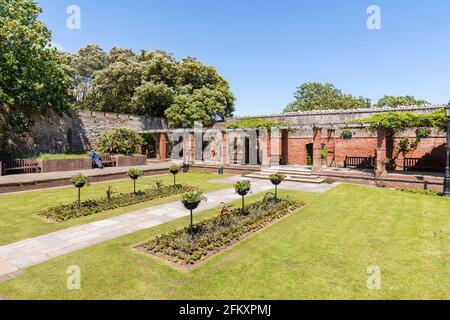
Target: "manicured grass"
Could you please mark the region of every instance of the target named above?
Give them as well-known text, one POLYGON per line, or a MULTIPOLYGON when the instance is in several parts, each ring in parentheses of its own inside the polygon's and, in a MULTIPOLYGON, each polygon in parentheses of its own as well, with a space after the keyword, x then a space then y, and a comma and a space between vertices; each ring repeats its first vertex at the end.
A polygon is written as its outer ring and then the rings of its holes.
MULTIPOLYGON (((65 188, 48 189, 35 192, 28 192, 9 195, 0 195, 0 245, 8 244, 23 239, 40 235, 79 224, 87 223, 147 207, 179 199, 181 195, 172 196, 114 210, 104 212, 91 216, 81 218, 61 223, 53 223, 45 220, 36 214, 50 207, 60 204, 66 204, 76 201, 77 191, 76 187, 63 187, 65 188)), ((82 189, 82 199, 84 200, 105 197, 108 185, 112 185, 115 192, 120 193, 133 192, 133 184, 131 180, 121 180, 117 181, 93 184, 82 189)), ((210 180, 218 179, 227 175, 220 176, 213 174, 179 174, 177 178, 177 183, 184 183, 198 187, 207 192, 218 190, 225 188, 232 187, 230 185, 207 182, 210 180)), ((158 177, 145 177, 137 181, 137 188, 143 189, 153 187, 156 179, 162 179, 166 185, 173 184, 173 176, 170 174, 158 177)))
MULTIPOLYGON (((149 240, 160 234, 188 224, 188 217, 88 248, 27 269, 23 275, 0 285, 0 295, 12 299, 297 299, 450 299, 450 223, 450 201, 446 199, 361 186, 342 185, 325 194, 310 194, 280 190, 280 194, 307 202, 307 207, 205 262, 189 272, 184 272, 174 268, 160 259, 134 250, 133 246, 149 240), (67 290, 67 267, 77 264, 81 269, 81 290, 67 290), (369 290, 366 285, 368 277, 367 268, 374 265, 381 267, 382 282, 381 290, 369 290)), ((217 214, 217 210, 210 210, 196 215, 196 220, 217 214)), ((261 199, 262 194, 249 197, 248 202, 261 199)))

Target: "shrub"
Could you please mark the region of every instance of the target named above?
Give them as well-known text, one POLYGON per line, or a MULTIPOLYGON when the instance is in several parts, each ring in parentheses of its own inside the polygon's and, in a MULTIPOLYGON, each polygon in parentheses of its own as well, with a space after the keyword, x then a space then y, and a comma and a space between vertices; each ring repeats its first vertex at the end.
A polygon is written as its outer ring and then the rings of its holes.
POLYGON ((247 211, 245 215, 238 209, 230 210, 228 205, 221 208, 221 215, 211 218, 193 226, 192 231, 188 228, 171 232, 158 237, 151 241, 138 246, 138 249, 151 254, 157 255, 180 265, 193 265, 225 249, 229 246, 245 238, 250 234, 259 230, 298 209, 304 206, 304 203, 292 201, 287 199, 282 199, 276 203, 266 200, 253 203, 247 207, 247 211))
POLYGON ((83 188, 84 186, 89 185, 89 178, 84 175, 80 173, 79 173, 75 175, 71 178, 71 180, 75 187, 79 188, 83 188))
POLYGON ((38 214, 40 215, 58 222, 61 222, 85 216, 96 214, 103 211, 115 209, 153 200, 155 199, 168 197, 174 195, 176 195, 195 190, 196 188, 186 185, 177 185, 176 187, 172 186, 164 186, 159 189, 153 188, 147 190, 136 194, 119 194, 112 196, 108 201, 108 198, 95 199, 82 202, 79 211, 76 203, 55 206, 44 211, 38 214))
POLYGON ((348 140, 352 139, 353 135, 352 131, 348 130, 343 130, 342 134, 342 138, 346 140, 348 140))
POLYGON ((396 190, 403 192, 414 194, 418 194, 430 196, 435 196, 435 197, 439 196, 443 196, 443 192, 439 192, 437 191, 420 189, 406 188, 397 188, 396 190))
POLYGON ((174 185, 176 185, 176 176, 179 172, 180 171, 180 167, 175 165, 174 165, 169 168, 170 173, 173 174, 174 181, 174 185))
POLYGON ((251 188, 251 184, 250 181, 246 180, 242 180, 235 183, 234 182, 234 186, 236 193, 242 196, 242 195, 246 195, 250 192, 251 188))
POLYGON ((129 169, 128 172, 128 176, 133 180, 134 190, 135 195, 136 193, 136 180, 140 178, 143 174, 142 170, 138 169, 129 169))
POLYGON ((87 185, 89 185, 89 179, 84 175, 80 173, 75 175, 71 178, 71 180, 74 185, 78 190, 77 204, 77 208, 79 209, 81 204, 81 188, 82 188, 87 185))
POLYGON ((200 202, 203 200, 206 200, 206 197, 203 196, 203 193, 204 192, 196 190, 198 191, 195 191, 183 194, 182 199, 183 202, 191 203, 200 202))
POLYGON ((131 155, 137 153, 139 150, 139 148, 142 144, 142 137, 136 132, 130 129, 126 128, 119 128, 117 129, 113 129, 102 134, 98 139, 98 144, 102 152, 114 154, 118 154, 131 155))

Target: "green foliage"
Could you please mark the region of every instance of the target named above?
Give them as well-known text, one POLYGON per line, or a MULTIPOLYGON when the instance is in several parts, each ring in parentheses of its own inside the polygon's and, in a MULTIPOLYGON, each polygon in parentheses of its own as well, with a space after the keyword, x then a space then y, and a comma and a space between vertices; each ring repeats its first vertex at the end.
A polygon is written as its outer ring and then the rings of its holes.
POLYGON ((282 182, 286 180, 286 176, 280 173, 274 173, 276 174, 271 174, 269 178, 272 181, 278 181, 282 182))
POLYGON ((169 169, 169 172, 173 174, 178 174, 180 170, 180 167, 176 165, 172 165, 169 169))
POLYGON ((82 49, 75 55, 69 58, 67 63, 74 74, 73 94, 79 108, 106 112, 131 113, 142 115, 161 117, 166 116, 172 126, 178 126, 185 122, 192 126, 195 121, 209 123, 215 120, 225 119, 231 116, 234 110, 234 97, 230 90, 228 83, 222 78, 212 66, 206 66, 194 58, 188 57, 179 62, 171 55, 161 50, 151 52, 143 51, 138 56, 131 50, 113 48, 108 54, 94 44, 82 49))
POLYGON ((401 132, 409 128, 417 127, 426 128, 434 128, 443 129, 447 122, 447 120, 444 109, 440 109, 430 114, 415 114, 407 112, 392 112, 376 114, 369 118, 357 120, 357 122, 365 122, 370 124, 370 129, 374 131, 379 128, 386 130, 391 133, 401 132))
POLYGON ((61 112, 69 108, 69 99, 67 89, 70 81, 70 77, 66 69, 62 66, 64 58, 56 49, 51 47, 51 34, 43 22, 37 20, 42 9, 33 0, 1 0, 0 33, 0 114, 4 117, 0 132, 3 135, 8 135, 12 132, 23 133, 31 129, 33 116, 37 114, 44 114, 50 106, 57 112, 61 112))
POLYGON ((198 190, 194 191, 183 194, 182 199, 183 202, 192 203, 199 202, 207 199, 206 198, 205 196, 204 196, 202 191, 201 191, 198 190))
POLYGON ((229 124, 225 127, 228 129, 249 128, 267 128, 269 131, 272 127, 281 126, 287 126, 291 123, 287 122, 277 121, 265 120, 257 118, 246 118, 234 123, 229 124))
POLYGON ((422 139, 427 138, 431 135, 431 129, 427 128, 420 128, 416 130, 416 135, 418 139, 422 139))
POLYGON ((439 192, 431 190, 418 189, 410 188, 399 188, 395 190, 412 194, 426 195, 429 196, 441 197, 443 196, 443 192, 439 192))
POLYGON ((321 159, 323 160, 327 160, 328 156, 328 150, 326 146, 324 146, 321 150, 321 159))
POLYGON ((415 97, 411 96, 401 96, 397 97, 393 96, 385 96, 379 100, 377 104, 373 106, 377 108, 384 107, 389 107, 410 106, 421 106, 425 105, 430 104, 429 102, 425 100, 417 99, 415 97))
POLYGON ((353 136, 353 132, 350 130, 346 130, 348 129, 342 131, 342 137, 343 139, 347 139, 347 140, 352 138, 353 136))
POLYGON ((290 112, 335 109, 349 109, 368 108, 372 105, 370 99, 362 97, 357 98, 347 94, 342 93, 342 91, 335 88, 333 84, 328 83, 324 84, 316 82, 311 83, 305 83, 298 87, 296 92, 294 93, 295 101, 290 104, 285 108, 284 112, 290 112))
POLYGON ((227 206, 222 207, 220 215, 197 224, 192 228, 193 234, 193 240, 191 237, 190 229, 178 230, 162 235, 151 241, 139 246, 139 249, 149 253, 164 257, 170 261, 182 265, 193 265, 218 252, 256 231, 304 206, 304 203, 284 199, 276 203, 265 200, 251 204, 247 208, 244 215, 243 210, 237 209, 231 210, 227 206))
POLYGON ((73 183, 76 188, 82 188, 90 183, 88 177, 80 173, 79 173, 75 175, 71 178, 72 185, 73 183))
POLYGON ((130 129, 126 128, 116 128, 118 129, 113 129, 102 134, 98 139, 98 144, 102 152, 114 154, 118 154, 131 155, 137 153, 142 143, 142 137, 136 132, 130 129))
POLYGON ((195 190, 195 188, 187 185, 178 185, 176 186, 162 186, 158 189, 154 188, 135 194, 120 194, 112 196, 109 200, 108 197, 94 200, 88 200, 81 203, 80 209, 77 209, 77 203, 73 203, 66 205, 61 205, 47 209, 40 214, 40 215, 58 222, 62 222, 77 218, 96 214, 104 211, 111 210, 157 199, 180 194, 189 191, 195 190))
POLYGON ((235 183, 234 182, 234 186, 236 193, 240 195, 244 195, 248 194, 249 191, 250 193, 251 188, 251 184, 249 180, 242 180, 235 183))
POLYGON ((136 180, 142 177, 143 173, 143 171, 139 169, 129 169, 127 173, 128 175, 132 180, 136 180))

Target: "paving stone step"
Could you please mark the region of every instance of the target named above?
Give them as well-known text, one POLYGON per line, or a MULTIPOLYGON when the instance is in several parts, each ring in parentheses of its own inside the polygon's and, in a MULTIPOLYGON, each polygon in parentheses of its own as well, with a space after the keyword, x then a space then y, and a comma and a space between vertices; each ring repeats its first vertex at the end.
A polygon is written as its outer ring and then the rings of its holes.
MULTIPOLYGON (((325 182, 325 180, 324 179, 317 176, 308 177, 294 176, 286 176, 286 181, 296 182, 307 183, 321 184, 325 182)), ((255 174, 250 174, 245 176, 245 177, 258 179, 269 180, 269 175, 254 173, 255 174)))

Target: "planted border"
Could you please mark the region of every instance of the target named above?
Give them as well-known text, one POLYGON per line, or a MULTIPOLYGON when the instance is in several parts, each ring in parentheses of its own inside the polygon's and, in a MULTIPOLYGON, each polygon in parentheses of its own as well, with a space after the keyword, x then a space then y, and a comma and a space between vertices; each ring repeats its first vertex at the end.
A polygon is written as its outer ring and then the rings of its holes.
POLYGON ((220 252, 280 219, 297 210, 305 206, 305 203, 293 201, 288 199, 280 199, 275 203, 272 198, 266 196, 264 200, 252 204, 247 206, 244 212, 239 208, 231 210, 226 207, 222 208, 220 215, 216 217, 206 220, 193 226, 193 237, 191 241, 189 231, 189 227, 162 235, 146 243, 140 245, 136 247, 139 250, 165 259, 180 266, 192 266, 220 252))
POLYGON ((65 205, 59 205, 48 209, 38 214, 39 215, 58 222, 62 222, 77 218, 91 215, 99 213, 103 211, 111 210, 132 205, 157 199, 185 193, 196 190, 198 188, 184 184, 180 185, 161 186, 131 194, 120 194, 106 198, 83 201, 79 209, 77 207, 77 203, 73 203, 65 205))

